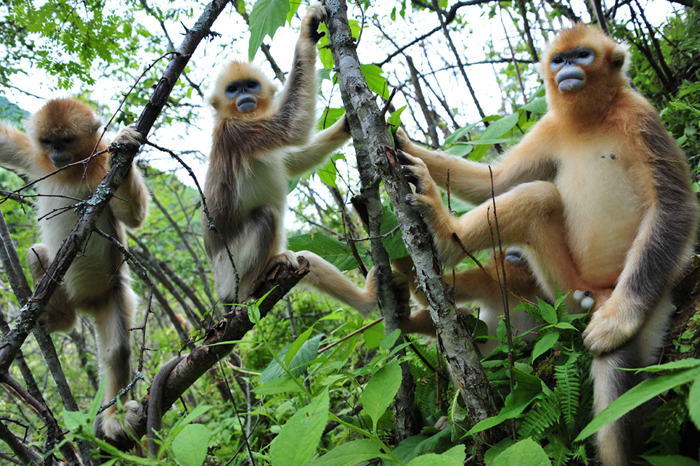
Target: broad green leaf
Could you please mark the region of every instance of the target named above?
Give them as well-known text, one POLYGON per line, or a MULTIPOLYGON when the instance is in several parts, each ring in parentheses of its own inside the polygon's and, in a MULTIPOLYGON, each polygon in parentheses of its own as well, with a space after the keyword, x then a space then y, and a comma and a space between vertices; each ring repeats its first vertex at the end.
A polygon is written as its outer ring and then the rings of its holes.
POLYGON ((295 356, 302 346, 309 338, 313 330, 313 325, 310 327, 300 335, 297 338, 290 346, 285 356, 284 360, 286 365, 289 366, 294 356, 295 356))
POLYGON ((510 131, 517 123, 520 116, 517 112, 515 113, 494 121, 491 121, 489 125, 482 134, 480 138, 484 140, 499 138, 510 131))
POLYGON ((361 65, 360 68, 370 90, 385 99, 386 101, 390 96, 386 79, 382 76, 383 70, 377 66, 372 64, 361 65))
POLYGON ((306 406, 298 410, 287 422, 282 428, 281 432, 273 440, 270 447, 270 455, 273 466, 307 466, 312 458, 319 442, 328 419, 329 407, 329 393, 325 390, 306 406))
POLYGON ((195 421, 199 417, 203 415, 214 407, 210 405, 198 405, 198 406, 190 410, 187 415, 178 419, 172 427, 169 433, 169 437, 172 438, 178 435, 184 428, 186 426, 195 421))
POLYGON ((172 442, 172 447, 174 455, 179 464, 183 466, 201 466, 206 457, 210 435, 208 428, 202 424, 191 424, 186 426, 172 442))
POLYGON ((527 438, 516 443, 497 456, 493 462, 493 466, 551 466, 551 462, 546 454, 540 445, 531 439, 527 438))
POLYGON ((533 113, 540 114, 545 114, 548 109, 547 103, 545 97, 540 97, 531 101, 526 105, 524 105, 521 109, 529 111, 533 113))
POLYGON ((317 126, 319 130, 325 129, 331 126, 336 122, 343 116, 345 112, 345 108, 337 108, 325 107, 323 111, 322 115, 318 122, 317 126))
POLYGON ((362 393, 361 398, 365 412, 373 419, 373 431, 376 431, 376 427, 379 419, 384 413, 390 405, 399 389, 402 375, 398 360, 394 359, 388 363, 377 372, 372 377, 366 385, 362 393))
POLYGON ((551 305, 544 301, 538 298, 538 307, 540 311, 541 316, 547 323, 552 324, 556 324, 558 321, 558 317, 555 309, 551 305))
POLYGON ((404 106, 391 113, 390 117, 387 120, 387 122, 393 135, 394 135, 401 124, 401 120, 400 116, 403 111, 408 107, 405 104, 404 106))
POLYGON ((531 361, 534 362, 541 355, 552 348, 558 341, 559 335, 557 332, 549 332, 542 336, 542 337, 535 345, 532 352, 531 361))
POLYGON ((401 334, 401 329, 396 329, 391 333, 385 336, 380 343, 380 347, 385 350, 390 350, 393 346, 401 334))
POLYGON ((444 151, 447 153, 456 156, 462 157, 466 155, 471 153, 474 149, 474 145, 466 143, 458 143, 444 151))
POLYGON ((325 69, 329 70, 333 69, 334 62, 333 60, 332 53, 329 46, 328 32, 325 23, 321 23, 319 26, 319 31, 326 34, 318 41, 317 46, 319 58, 324 68, 325 69))
POLYGON ((75 432, 82 427, 89 425, 89 418, 86 414, 79 411, 68 411, 66 410, 63 417, 64 423, 67 428, 73 432, 75 432))
POLYGON ((277 29, 285 24, 290 8, 290 4, 289 0, 257 0, 249 16, 249 29, 251 34, 248 51, 248 55, 249 62, 253 60, 266 35, 272 39, 277 29))
POLYGON ((608 424, 618 419, 628 412, 661 393, 683 384, 690 382, 700 376, 700 367, 686 370, 670 374, 666 374, 652 379, 645 380, 622 395, 599 414, 588 424, 574 441, 581 441, 587 438, 608 424))
MULTIPOLYGON (((291 24, 291 21, 298 9, 301 4, 301 2, 295 1, 290 1, 290 10, 287 16, 287 22, 291 24)), ((240 2, 243 3, 245 2, 240 2)))
POLYGON ((658 365, 654 365, 639 369, 634 370, 653 373, 660 372, 666 370, 692 368, 700 366, 700 359, 689 358, 658 365))
POLYGON ((398 223, 395 213, 385 206, 382 211, 380 233, 383 235, 388 235, 391 231, 393 234, 386 237, 382 240, 383 245, 390 257, 391 262, 392 261, 408 256, 402 237, 401 231, 397 229, 398 223))
POLYGON ((352 270, 357 268, 357 262, 348 249, 341 243, 337 240, 328 236, 321 234, 315 233, 313 234, 306 234, 294 236, 288 239, 288 248, 292 251, 296 252, 308 250, 320 256, 335 266, 342 271, 352 270))
POLYGON ((696 426, 696 427, 700 428, 700 376, 694 381, 689 393, 687 401, 688 405, 689 412, 689 416, 696 426))
POLYGON ((262 385, 254 388, 252 391, 259 395, 271 395, 281 393, 292 393, 296 392, 303 393, 303 392, 297 383, 289 377, 287 376, 267 381, 262 385))
POLYGON ((374 349, 378 348, 381 342, 385 336, 385 327, 383 321, 366 329, 362 334, 365 340, 365 344, 368 349, 374 349))
MULTIPOLYGON (((300 349, 296 353, 287 367, 295 376, 299 376, 307 367, 308 363, 316 358, 320 341, 325 335, 320 334, 304 342, 300 349)), ((259 378, 260 383, 265 383, 286 374, 283 368, 273 359, 261 374, 259 378)), ((277 355, 280 360, 285 361, 287 353, 291 346, 284 349, 277 355)))
POLYGON ((432 453, 420 456, 412 460, 409 464, 411 466, 463 466, 466 457, 465 446, 463 445, 458 445, 441 454, 436 454, 432 453))
POLYGON ((344 443, 333 449, 323 456, 312 461, 311 466, 355 466, 359 464, 363 464, 372 459, 377 458, 389 458, 381 452, 381 446, 377 441, 369 439, 362 439, 344 443))
POLYGON ((461 138, 465 136, 474 129, 480 122, 476 122, 471 124, 464 127, 458 129, 448 137, 445 141, 445 145, 453 144, 457 142, 461 138))
POLYGON ((699 466, 700 464, 696 461, 688 457, 677 455, 670 455, 666 456, 640 456, 647 461, 653 466, 699 466))
POLYGON ((520 415, 534 400, 538 398, 542 388, 535 390, 530 390, 526 384, 518 383, 515 390, 506 397, 505 403, 498 415, 485 419, 476 424, 468 431, 466 435, 471 435, 491 428, 500 424, 506 420, 514 418, 520 415), (521 387, 526 389, 520 391, 521 387))
MULTIPOLYGON (((337 189, 336 181, 337 169, 332 158, 323 165, 317 168, 315 172, 318 176, 321 181, 326 185, 337 189)), ((341 158, 345 158, 340 154, 335 154, 341 158)))

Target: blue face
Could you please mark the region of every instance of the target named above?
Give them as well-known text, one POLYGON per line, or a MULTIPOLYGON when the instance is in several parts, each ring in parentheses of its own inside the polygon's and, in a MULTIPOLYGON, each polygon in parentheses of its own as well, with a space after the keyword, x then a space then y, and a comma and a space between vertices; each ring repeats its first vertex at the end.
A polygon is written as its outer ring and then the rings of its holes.
POLYGON ((583 88, 586 82, 586 76, 584 70, 580 67, 591 65, 595 59, 595 52, 591 49, 587 47, 577 47, 568 51, 556 53, 551 57, 549 65, 551 71, 556 77, 556 81, 561 92, 570 93, 577 91, 583 88))
POLYGON ((225 93, 228 98, 236 101, 236 105, 239 111, 246 113, 253 111, 257 106, 257 100, 255 96, 261 92, 261 85, 259 81, 253 78, 249 78, 232 82, 226 86, 225 93))

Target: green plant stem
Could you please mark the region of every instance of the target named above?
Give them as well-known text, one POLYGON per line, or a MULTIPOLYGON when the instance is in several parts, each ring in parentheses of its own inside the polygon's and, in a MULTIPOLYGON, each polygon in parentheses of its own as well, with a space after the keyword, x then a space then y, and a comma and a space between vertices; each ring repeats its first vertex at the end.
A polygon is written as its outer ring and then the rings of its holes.
POLYGON ((329 412, 329 419, 330 419, 350 429, 379 443, 384 451, 391 459, 395 464, 401 466, 405 466, 403 462, 394 454, 390 447, 389 447, 377 436, 368 431, 350 424, 343 421, 334 414, 329 412))

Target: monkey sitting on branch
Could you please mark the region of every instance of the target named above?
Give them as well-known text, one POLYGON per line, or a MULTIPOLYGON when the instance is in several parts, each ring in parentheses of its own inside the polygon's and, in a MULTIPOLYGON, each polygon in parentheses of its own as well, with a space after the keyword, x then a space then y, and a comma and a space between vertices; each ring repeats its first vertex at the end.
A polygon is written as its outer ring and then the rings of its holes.
POLYGON ((289 178, 301 175, 317 166, 349 139, 349 129, 344 118, 310 138, 314 126, 317 89, 315 63, 317 54, 316 43, 323 36, 316 31, 326 14, 323 6, 317 3, 310 6, 302 22, 291 71, 278 101, 273 101, 275 86, 252 64, 235 61, 225 65, 216 80, 210 102, 216 115, 213 142, 204 191, 216 231, 210 230, 206 214, 202 218, 206 252, 213 266, 217 291, 222 303, 241 302, 249 297, 255 285, 264 273, 280 262, 297 268, 297 256, 304 256, 310 262, 310 271, 302 283, 313 287, 356 309, 364 315, 374 309, 376 301, 376 286, 373 273, 369 272, 364 290, 357 287, 334 266, 310 251, 296 253, 285 250, 286 240, 283 222, 289 178))
MULTIPOLYGON (((62 244, 72 231, 78 219, 73 207, 91 195, 110 169, 110 158, 107 154, 108 142, 101 138, 101 123, 89 107, 74 98, 51 99, 27 121, 27 135, 4 123, 0 123, 0 165, 15 170, 33 181, 38 195, 35 204, 38 216, 42 243, 31 246, 27 252, 27 261, 35 284, 42 278, 62 244)), ((104 404, 110 401, 131 381, 130 356, 130 329, 137 298, 131 287, 129 270, 117 245, 108 239, 98 235, 92 235, 82 249, 82 254, 76 257, 38 320, 47 332, 70 330, 74 326, 77 310, 93 316, 96 321, 99 364, 105 380, 104 404)), ((139 171, 133 166, 97 222, 95 227, 126 246, 126 228, 139 228, 147 216, 149 200, 148 190, 139 171)), ((128 434, 115 414, 117 407, 114 403, 95 422, 98 437, 118 442, 128 434)), ((128 126, 116 138, 114 145, 127 143, 141 146, 140 135, 128 126)), ((130 400, 125 405, 128 409, 123 422, 129 431, 130 409, 139 405, 130 400)))
MULTIPOLYGON (((418 206, 431 227, 443 264, 454 267, 469 252, 493 247, 489 223, 495 226, 494 212, 498 217, 499 234, 504 246, 520 246, 542 291, 551 299, 558 284, 562 291, 591 290, 596 300, 592 317, 584 334, 584 342, 593 354, 594 406, 596 415, 622 394, 643 379, 644 375, 622 369, 648 366, 657 359, 673 307, 669 292, 688 262, 698 223, 698 207, 691 189, 689 170, 683 153, 665 129, 651 104, 627 85, 628 50, 596 28, 579 25, 561 31, 545 51, 538 69, 545 83, 549 111, 493 169, 493 182, 487 165, 423 149, 398 132, 398 144, 410 162, 404 169, 416 181, 416 193, 406 200, 418 206), (478 206, 459 218, 453 217, 443 205, 435 181, 444 187, 449 169, 451 193, 478 206), (494 189, 496 213, 490 198, 494 189)), ((599 430, 597 436, 600 458, 606 466, 628 465, 643 451, 644 406, 599 430)))

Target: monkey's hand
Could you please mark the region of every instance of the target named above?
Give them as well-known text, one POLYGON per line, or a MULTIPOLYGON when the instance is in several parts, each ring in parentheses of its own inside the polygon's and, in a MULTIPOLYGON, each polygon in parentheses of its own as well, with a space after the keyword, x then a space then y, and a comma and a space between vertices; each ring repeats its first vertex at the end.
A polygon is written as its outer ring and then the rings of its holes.
POLYGON ((319 2, 311 4, 308 10, 302 21, 301 30, 302 37, 316 44, 326 33, 318 32, 318 28, 321 22, 325 20, 327 15, 325 7, 319 2))
POLYGON ((402 170, 408 181, 416 187, 416 193, 406 196, 406 200, 409 204, 418 208, 421 213, 428 221, 432 225, 436 222, 449 222, 451 216, 445 207, 436 185, 430 174, 426 165, 421 159, 412 156, 402 151, 397 151, 399 160, 402 165, 402 170))
POLYGON ((136 129, 136 125, 132 124, 122 129, 110 146, 108 151, 112 152, 117 149, 125 149, 131 151, 136 151, 146 142, 146 138, 136 129))
POLYGON ((589 324, 583 334, 584 343, 594 355, 604 354, 617 349, 631 339, 641 328, 644 322, 643 315, 613 296, 594 313, 589 324))

